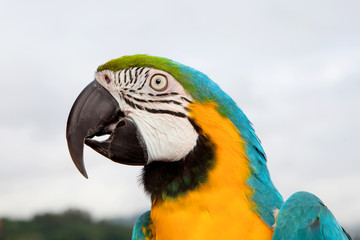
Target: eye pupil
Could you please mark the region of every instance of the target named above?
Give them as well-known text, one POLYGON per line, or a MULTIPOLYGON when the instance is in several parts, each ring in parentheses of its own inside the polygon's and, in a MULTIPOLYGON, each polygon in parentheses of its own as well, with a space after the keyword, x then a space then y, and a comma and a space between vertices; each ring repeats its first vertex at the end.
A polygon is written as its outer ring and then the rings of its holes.
POLYGON ((158 91, 162 91, 166 89, 168 84, 167 77, 161 74, 156 74, 151 78, 150 82, 150 86, 155 90, 158 91))

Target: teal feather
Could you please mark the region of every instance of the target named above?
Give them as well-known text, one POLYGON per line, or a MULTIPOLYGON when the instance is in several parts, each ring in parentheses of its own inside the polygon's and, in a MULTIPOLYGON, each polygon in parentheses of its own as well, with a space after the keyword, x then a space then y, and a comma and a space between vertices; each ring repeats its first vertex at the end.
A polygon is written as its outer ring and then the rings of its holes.
POLYGON ((151 235, 154 233, 152 233, 150 228, 149 227, 151 224, 150 211, 146 211, 148 212, 143 213, 137 220, 135 224, 133 229, 132 240, 140 240, 151 239, 151 235))
POLYGON ((349 240, 351 238, 337 222, 333 215, 320 199, 311 193, 303 192, 297 192, 288 199, 278 213, 275 231, 273 236, 273 240, 301 240, 305 239, 328 240, 349 240))

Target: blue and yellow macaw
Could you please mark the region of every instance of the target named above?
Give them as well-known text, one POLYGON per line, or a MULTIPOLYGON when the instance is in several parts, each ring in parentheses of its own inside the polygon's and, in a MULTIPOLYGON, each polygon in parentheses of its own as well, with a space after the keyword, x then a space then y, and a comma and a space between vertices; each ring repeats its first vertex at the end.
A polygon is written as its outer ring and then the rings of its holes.
POLYGON ((83 147, 84 143, 108 158, 118 163, 143 166, 142 182, 146 191, 151 197, 151 210, 143 214, 134 226, 133 239, 165 240, 204 239, 246 239, 250 240, 281 239, 350 239, 350 237, 338 223, 324 204, 315 196, 306 192, 295 193, 285 203, 271 180, 267 167, 265 154, 250 122, 234 101, 204 74, 192 68, 165 58, 143 55, 133 55, 114 59, 98 67, 94 80, 83 90, 72 107, 67 124, 67 138, 70 154, 78 170, 87 178, 83 160, 83 147), (93 136, 109 135, 108 139, 98 142, 93 136))

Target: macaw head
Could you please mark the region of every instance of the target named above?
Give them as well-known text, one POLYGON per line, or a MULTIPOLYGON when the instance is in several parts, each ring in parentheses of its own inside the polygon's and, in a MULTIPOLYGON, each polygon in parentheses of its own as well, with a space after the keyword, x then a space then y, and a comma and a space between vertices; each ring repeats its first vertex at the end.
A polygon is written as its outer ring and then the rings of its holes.
MULTIPOLYGON (((221 152, 232 152, 241 151, 247 169, 243 174, 247 178, 249 185, 255 185, 259 182, 271 182, 268 175, 264 153, 251 125, 247 118, 230 97, 226 94, 212 81, 204 74, 192 68, 165 58, 142 55, 132 55, 112 60, 98 67, 94 80, 84 89, 75 102, 72 108, 68 119, 66 136, 70 153, 73 161, 80 172, 87 178, 83 158, 83 149, 84 143, 106 157, 116 162, 131 165, 145 165, 143 179, 147 190, 152 193, 172 195, 194 188, 206 180, 207 172, 216 165, 221 152), (108 135, 107 140, 97 140, 94 136, 108 135), (250 172, 259 176, 249 179, 250 172)), ((234 156, 226 157, 234 161, 234 156)), ((229 181, 234 179, 229 174, 229 181)), ((231 164, 227 167, 231 169, 231 164)))

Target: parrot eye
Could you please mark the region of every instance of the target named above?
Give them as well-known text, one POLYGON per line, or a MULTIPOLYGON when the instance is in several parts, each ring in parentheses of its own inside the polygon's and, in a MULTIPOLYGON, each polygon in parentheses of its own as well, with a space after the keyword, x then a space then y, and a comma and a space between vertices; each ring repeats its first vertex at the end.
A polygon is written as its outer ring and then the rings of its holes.
POLYGON ((157 91, 162 91, 166 89, 168 85, 167 77, 161 74, 156 74, 151 78, 150 83, 151 88, 152 88, 157 91))

